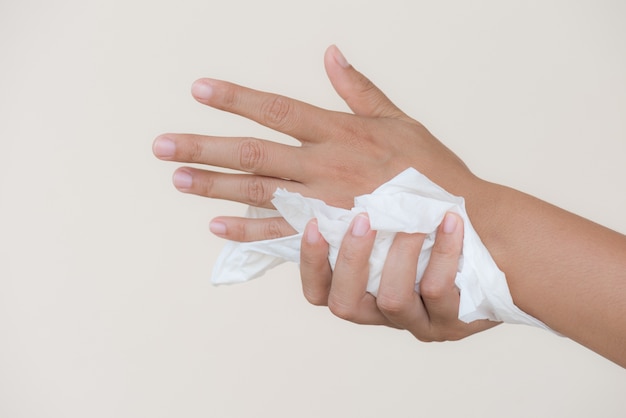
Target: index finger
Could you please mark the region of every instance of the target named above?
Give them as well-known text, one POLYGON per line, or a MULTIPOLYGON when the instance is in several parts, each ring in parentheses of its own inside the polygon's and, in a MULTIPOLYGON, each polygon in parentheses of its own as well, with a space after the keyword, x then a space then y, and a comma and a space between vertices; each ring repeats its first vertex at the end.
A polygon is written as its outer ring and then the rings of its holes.
POLYGON ((345 118, 354 116, 345 113, 326 110, 297 100, 271 93, 263 92, 223 81, 203 78, 196 81, 192 86, 192 95, 200 102, 209 106, 245 117, 272 129, 289 135, 303 142, 317 142, 336 135, 338 129, 345 125, 345 118))

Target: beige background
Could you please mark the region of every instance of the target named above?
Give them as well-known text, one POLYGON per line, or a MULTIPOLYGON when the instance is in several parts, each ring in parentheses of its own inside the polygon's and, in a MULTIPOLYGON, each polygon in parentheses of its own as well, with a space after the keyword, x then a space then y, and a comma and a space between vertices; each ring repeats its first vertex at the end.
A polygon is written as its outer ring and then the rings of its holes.
POLYGON ((400 107, 424 123, 482 177, 524 190, 617 230, 626 233, 626 2, 617 1, 336 1, 241 1, 1 0, 0 7, 0 417, 408 417, 416 416, 521 417, 622 417, 626 408, 626 373, 621 368, 566 339, 524 326, 505 325, 457 343, 422 344, 402 332, 341 322, 324 309, 308 305, 301 296, 296 265, 283 266, 259 280, 240 286, 213 288, 209 283, 210 270, 223 243, 208 232, 208 220, 222 213, 243 214, 243 206, 178 194, 169 180, 176 165, 157 161, 151 154, 151 142, 158 133, 172 131, 282 138, 249 122, 198 105, 188 93, 192 80, 207 75, 292 96, 334 109, 345 109, 325 78, 321 57, 328 44, 337 43, 355 66, 370 76, 400 107))

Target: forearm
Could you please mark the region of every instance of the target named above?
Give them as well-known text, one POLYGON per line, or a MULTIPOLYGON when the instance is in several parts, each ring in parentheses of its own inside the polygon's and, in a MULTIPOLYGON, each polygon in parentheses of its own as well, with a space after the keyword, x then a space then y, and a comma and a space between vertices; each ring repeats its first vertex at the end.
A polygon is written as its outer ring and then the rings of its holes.
POLYGON ((626 367, 626 299, 626 236, 599 225, 526 194, 503 186, 478 181, 466 198, 468 212, 476 229, 497 263, 505 273, 514 301, 518 307, 546 323, 551 328, 626 367))

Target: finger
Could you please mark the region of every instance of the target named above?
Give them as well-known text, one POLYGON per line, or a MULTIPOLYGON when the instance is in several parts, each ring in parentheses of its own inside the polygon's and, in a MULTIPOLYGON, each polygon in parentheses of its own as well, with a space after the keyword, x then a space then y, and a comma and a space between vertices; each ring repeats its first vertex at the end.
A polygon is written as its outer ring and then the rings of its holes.
POLYGON ((342 242, 333 274, 330 293, 328 301, 328 306, 332 313, 341 318, 353 322, 363 324, 389 324, 389 322, 377 308, 375 298, 370 294, 366 290, 369 273, 369 259, 373 246, 376 234, 370 227, 368 218, 366 214, 359 214, 354 219, 342 242))
POLYGON ((323 306, 328 305, 328 298, 331 286, 332 272, 328 259, 328 245, 319 232, 317 222, 314 218, 307 225, 302 238, 301 249, 300 269, 303 293, 306 299, 314 305, 323 306))
POLYGON ((300 148, 254 138, 238 138, 216 137, 188 134, 165 134, 156 138, 153 144, 153 153, 159 158, 164 160, 203 164, 238 170, 261 175, 283 178, 295 178, 301 171, 300 148))
POLYGON ((283 217, 276 217, 256 219, 237 217, 217 217, 209 223, 210 231, 221 238, 241 242, 248 242, 273 239, 294 235, 296 232, 287 222, 283 217))
POLYGON ((356 115, 371 117, 385 117, 405 119, 411 119, 389 100, 387 96, 379 89, 366 77, 351 66, 337 47, 333 45, 326 50, 324 61, 327 74, 333 86, 336 91, 348 105, 356 115))
POLYGON ((382 274, 381 281, 377 297, 377 305, 380 311, 391 321, 402 328, 408 329, 418 326, 423 327, 429 323, 428 315, 422 303, 420 296, 415 290, 418 258, 425 238, 425 234, 412 234, 398 233, 393 242, 386 259, 382 274))
POLYGON ((215 172, 187 167, 182 167, 175 171, 173 177, 173 183, 179 191, 206 197, 234 201, 258 207, 273 208, 271 201, 277 188, 283 188, 293 192, 304 192, 305 188, 296 182, 268 177, 245 174, 232 174, 215 172))
POLYGON ((251 89, 223 81, 211 79, 199 79, 192 85, 192 95, 200 102, 209 106, 245 117, 277 131, 284 133, 304 142, 317 142, 336 135, 336 131, 345 125, 346 118, 351 116, 344 113, 330 111, 296 100, 279 95, 251 89))
POLYGON ((458 311, 460 296, 455 281, 460 256, 462 251, 463 239, 463 222, 459 215, 448 212, 439 228, 428 266, 420 283, 420 293, 430 317, 430 321, 434 325, 450 322, 456 322, 458 318, 458 311))

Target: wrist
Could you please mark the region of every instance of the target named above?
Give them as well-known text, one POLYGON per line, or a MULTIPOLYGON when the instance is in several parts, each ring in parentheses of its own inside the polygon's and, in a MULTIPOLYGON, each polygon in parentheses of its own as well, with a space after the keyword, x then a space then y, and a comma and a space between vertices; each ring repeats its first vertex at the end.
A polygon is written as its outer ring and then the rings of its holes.
POLYGON ((498 265, 504 260, 505 255, 507 232, 508 226, 506 220, 506 214, 511 212, 509 206, 511 200, 505 196, 510 193, 519 193, 503 186, 483 180, 477 177, 474 177, 468 181, 462 194, 465 200, 466 209, 472 225, 498 265))

